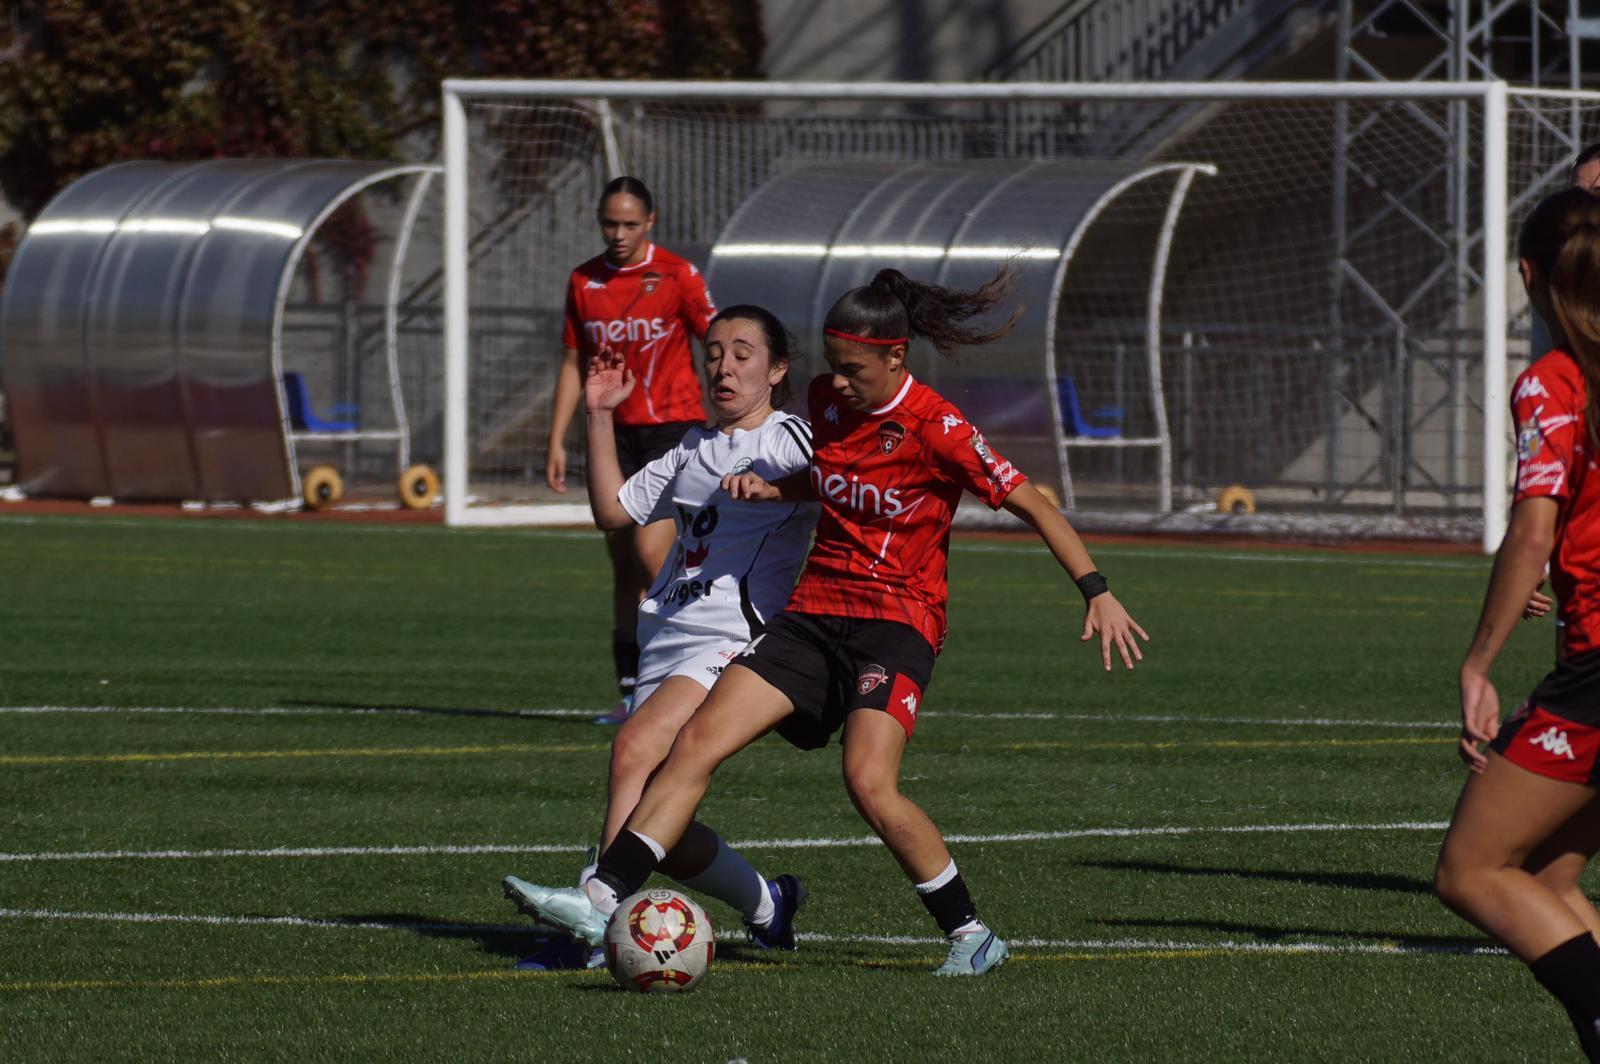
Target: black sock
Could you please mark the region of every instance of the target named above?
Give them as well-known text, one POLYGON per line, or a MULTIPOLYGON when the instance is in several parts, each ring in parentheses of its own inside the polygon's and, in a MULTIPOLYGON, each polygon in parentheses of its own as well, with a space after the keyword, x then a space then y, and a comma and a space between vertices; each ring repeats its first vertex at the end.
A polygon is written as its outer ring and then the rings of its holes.
POLYGON ((619 630, 613 630, 612 639, 614 666, 618 680, 619 691, 625 696, 631 695, 635 687, 640 654, 640 647, 633 637, 626 636, 619 630))
POLYGON ((658 865, 658 859, 649 845, 630 830, 621 830, 608 848, 600 856, 596 873, 597 878, 615 891, 620 900, 639 891, 658 865))
POLYGON ((957 872, 949 881, 932 891, 924 893, 919 890, 919 897, 946 936, 976 919, 976 909, 962 876, 957 872))
POLYGON ((1566 1008, 1582 1048, 1590 1061, 1600 1061, 1600 1004, 1600 945, 1590 933, 1586 932, 1568 940, 1530 963, 1529 968, 1536 980, 1566 1008))

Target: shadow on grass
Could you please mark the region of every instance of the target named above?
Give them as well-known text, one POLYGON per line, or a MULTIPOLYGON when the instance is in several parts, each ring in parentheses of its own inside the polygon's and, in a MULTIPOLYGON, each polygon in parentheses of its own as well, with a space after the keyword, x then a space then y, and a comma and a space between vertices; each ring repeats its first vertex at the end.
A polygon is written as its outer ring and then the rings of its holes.
MULTIPOLYGON (((518 710, 504 710, 485 708, 436 707, 399 704, 379 704, 307 699, 295 699, 284 702, 289 706, 326 709, 343 709, 383 714, 426 715, 467 718, 491 718, 537 720, 594 727, 589 716, 562 711, 518 710)), ((599 706, 593 711, 598 714, 606 710, 609 706, 599 706)))
POLYGON ((552 944, 564 941, 564 936, 530 924, 525 927, 509 925, 457 923, 417 913, 366 913, 342 915, 334 919, 354 925, 381 926, 409 932, 425 937, 475 941, 483 953, 516 959, 530 955, 552 944))
POLYGON ((1495 946, 1486 939, 1451 936, 1418 935, 1389 931, 1363 931, 1350 928, 1283 927, 1229 921, 1166 919, 1105 919, 1094 921, 1101 926, 1150 930, 1204 930, 1255 938, 1265 942, 1300 941, 1311 938, 1358 940, 1388 943, 1409 949, 1433 952, 1469 952, 1495 946))
POLYGON ((1414 877, 1374 873, 1274 870, 1269 869, 1196 866, 1144 861, 1080 861, 1078 866, 1113 871, 1129 871, 1143 873, 1265 880, 1312 886, 1323 886, 1428 895, 1432 893, 1431 881, 1414 877))

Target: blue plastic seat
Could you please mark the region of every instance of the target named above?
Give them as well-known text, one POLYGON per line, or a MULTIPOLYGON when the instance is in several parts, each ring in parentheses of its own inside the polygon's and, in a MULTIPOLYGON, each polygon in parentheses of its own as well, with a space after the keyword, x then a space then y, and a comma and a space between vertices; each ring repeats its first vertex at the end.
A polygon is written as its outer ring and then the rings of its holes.
POLYGON ((1062 376, 1057 379, 1058 397, 1065 427, 1069 435, 1092 438, 1116 438, 1122 435, 1123 408, 1119 406, 1103 406, 1094 409, 1093 416, 1098 422, 1113 422, 1108 424, 1093 424, 1082 412, 1074 382, 1070 377, 1062 376))
MULTIPOLYGON (((292 427, 300 431, 332 433, 357 431, 358 425, 355 420, 325 420, 317 416, 311 405, 309 396, 302 373, 290 371, 283 375, 286 396, 292 427)), ((357 413, 358 408, 352 404, 341 404, 333 407, 333 417, 349 417, 357 413)))

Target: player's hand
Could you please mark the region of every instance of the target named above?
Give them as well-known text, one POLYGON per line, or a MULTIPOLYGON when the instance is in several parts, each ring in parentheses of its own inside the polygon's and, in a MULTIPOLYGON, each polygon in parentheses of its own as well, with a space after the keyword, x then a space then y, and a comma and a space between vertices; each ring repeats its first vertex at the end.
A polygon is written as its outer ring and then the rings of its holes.
POLYGON ((777 488, 757 474, 749 472, 726 474, 721 481, 721 488, 735 501, 749 501, 764 502, 780 500, 781 496, 777 488))
POLYGON ((564 494, 567 490, 565 479, 567 460, 564 444, 559 441, 553 441, 550 446, 545 472, 547 484, 556 492, 564 494))
POLYGON ((1091 598, 1087 607, 1081 641, 1088 642, 1098 634, 1100 638, 1103 666, 1106 671, 1112 670, 1112 652, 1114 647, 1127 669, 1133 669, 1135 661, 1142 661, 1142 653, 1135 635, 1148 642, 1150 637, 1131 617, 1112 593, 1107 592, 1091 598))
POLYGON ((613 411, 632 394, 635 386, 634 374, 627 366, 624 356, 607 345, 602 345, 588 363, 585 379, 585 396, 586 408, 591 411, 613 411))
POLYGON ((1551 597, 1536 589, 1531 595, 1529 600, 1524 609, 1522 616, 1524 620, 1532 620, 1543 617, 1549 613, 1554 605, 1554 601, 1551 597))
POLYGON ((1488 761, 1479 746, 1493 740, 1499 732, 1500 709, 1497 692, 1486 674, 1464 671, 1460 677, 1462 732, 1458 745, 1458 753, 1468 768, 1475 773, 1482 773, 1488 761))

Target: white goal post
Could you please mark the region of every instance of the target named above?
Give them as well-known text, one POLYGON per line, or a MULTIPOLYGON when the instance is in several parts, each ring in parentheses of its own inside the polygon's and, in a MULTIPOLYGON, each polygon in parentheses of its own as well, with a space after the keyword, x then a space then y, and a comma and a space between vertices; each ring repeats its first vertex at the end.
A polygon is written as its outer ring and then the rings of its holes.
MULTIPOLYGON (((1050 303, 1051 350, 972 357, 955 370, 918 355, 917 369, 1001 415, 1035 404, 1056 420, 1043 485, 1062 480, 1078 520, 1104 517, 1121 527, 1216 528, 1387 535, 1409 527, 1497 546, 1507 518, 1511 442, 1506 383, 1528 356, 1523 343, 1509 359, 1507 338, 1523 309, 1509 242, 1532 201, 1562 185, 1574 142, 1599 138, 1600 94, 1516 90, 1501 82, 1401 83, 996 84, 533 81, 447 80, 443 86, 444 495, 450 525, 550 521, 575 508, 543 488, 543 455, 565 272, 600 250, 592 214, 601 183, 620 172, 639 175, 658 193, 658 240, 706 267, 719 304, 761 272, 745 257, 736 275, 717 254, 739 230, 781 233, 787 214, 797 235, 769 243, 793 259, 763 282, 777 287, 805 254, 816 300, 831 300, 870 269, 891 264, 916 276, 997 247, 988 269, 1007 256, 1058 260, 1068 238, 998 229, 918 242, 897 229, 873 244, 806 237, 801 222, 838 217, 860 227, 864 200, 842 206, 855 175, 890 174, 870 187, 907 190, 881 209, 885 220, 936 217, 942 203, 914 199, 931 176, 955 174, 951 187, 1024 166, 1061 176, 1058 188, 1076 189, 1076 175, 1182 160, 1195 180, 1180 218, 1172 216, 1170 185, 1106 208, 1069 268, 1062 259, 1050 303), (1255 517, 1215 514, 1217 493, 1238 484, 1255 497, 1255 517), (1172 246, 1163 300, 1149 268, 1161 223, 1172 246), (752 218, 762 190, 789 178, 788 208, 752 218), (1097 434, 1160 443, 1153 449, 1084 446, 1097 434)), ((980 198, 982 206, 1011 197, 1043 223, 1061 208, 1000 178, 980 198)), ((818 349, 805 308, 784 317, 807 351, 818 349)))

